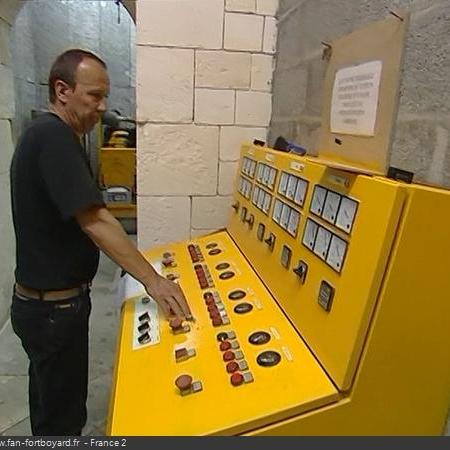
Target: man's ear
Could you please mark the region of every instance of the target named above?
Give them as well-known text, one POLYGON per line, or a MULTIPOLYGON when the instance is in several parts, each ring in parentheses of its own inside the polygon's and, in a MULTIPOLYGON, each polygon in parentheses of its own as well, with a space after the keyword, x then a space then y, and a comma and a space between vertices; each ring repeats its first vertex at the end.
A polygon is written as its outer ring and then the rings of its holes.
POLYGON ((69 97, 68 96, 73 93, 73 89, 65 82, 59 79, 55 81, 55 91, 56 97, 60 102, 64 104, 68 101, 69 97))

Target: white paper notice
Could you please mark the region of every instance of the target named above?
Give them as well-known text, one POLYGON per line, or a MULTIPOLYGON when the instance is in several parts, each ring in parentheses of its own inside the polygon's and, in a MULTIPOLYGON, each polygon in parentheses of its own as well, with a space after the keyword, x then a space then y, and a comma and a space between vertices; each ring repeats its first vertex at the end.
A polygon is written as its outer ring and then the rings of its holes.
POLYGON ((374 61, 338 70, 334 82, 332 98, 330 124, 331 132, 356 135, 373 136, 375 127, 382 65, 382 61, 374 61))

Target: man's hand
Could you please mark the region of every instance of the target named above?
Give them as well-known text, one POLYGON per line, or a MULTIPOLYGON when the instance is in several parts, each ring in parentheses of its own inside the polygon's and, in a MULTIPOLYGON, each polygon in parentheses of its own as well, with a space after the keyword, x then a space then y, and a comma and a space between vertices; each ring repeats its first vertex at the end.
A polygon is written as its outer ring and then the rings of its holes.
POLYGON ((174 315, 179 317, 182 319, 192 320, 193 318, 189 305, 179 285, 159 275, 152 280, 151 284, 147 285, 146 286, 147 293, 158 303, 167 319, 174 315))

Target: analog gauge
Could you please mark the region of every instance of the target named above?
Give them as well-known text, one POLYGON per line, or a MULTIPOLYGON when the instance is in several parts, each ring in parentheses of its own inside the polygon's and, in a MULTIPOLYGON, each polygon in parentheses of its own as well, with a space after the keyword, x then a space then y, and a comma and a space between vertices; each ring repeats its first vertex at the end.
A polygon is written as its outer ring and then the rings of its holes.
POLYGON ((306 194, 308 184, 305 180, 301 179, 298 179, 298 181, 294 197, 294 202, 300 206, 303 206, 306 194))
POLYGON ((316 185, 314 191, 310 209, 311 211, 312 212, 318 215, 322 213, 324 203, 326 195, 326 189, 320 186, 316 185))
POLYGON ((258 163, 257 174, 257 181, 260 182, 261 182, 263 176, 264 166, 262 163, 258 163))
POLYGON ((316 240, 314 246, 314 253, 318 255, 321 258, 325 260, 327 255, 328 248, 331 240, 332 234, 331 232, 324 228, 319 226, 317 233, 316 240))
POLYGON ((244 158, 242 164, 241 172, 245 174, 247 173, 247 165, 248 159, 246 158, 244 158))
POLYGON ((292 200, 294 199, 297 183, 297 177, 290 175, 289 177, 287 189, 286 193, 286 197, 292 200))
POLYGON ((247 180, 244 180, 244 196, 247 197, 248 197, 249 189, 249 184, 247 180))
POLYGON ((283 267, 284 267, 287 269, 289 268, 292 252, 290 248, 285 245, 284 245, 282 249, 281 256, 281 261, 280 261, 283 267))
POLYGON ((339 272, 341 271, 343 265, 347 247, 347 243, 334 234, 331 240, 327 258, 326 261, 332 268, 339 272))
POLYGON ((277 170, 275 168, 271 168, 269 180, 269 188, 272 189, 273 189, 274 185, 275 185, 275 181, 277 173, 277 170))
POLYGON ((322 217, 326 220, 334 224, 338 212, 341 196, 334 192, 328 191, 326 198, 325 203, 323 210, 322 217))
POLYGON ((303 244, 311 250, 313 250, 316 236, 318 228, 318 225, 313 221, 309 219, 308 218, 305 228, 303 239, 303 244))
POLYGON ((255 173, 256 167, 256 162, 252 160, 251 161, 250 168, 250 172, 249 174, 251 178, 253 178, 255 173))
POLYGON ((281 214, 282 208, 283 205, 281 201, 277 199, 275 202, 273 213, 273 220, 277 223, 281 222, 280 221, 281 214))
POLYGON ((242 178, 240 178, 239 189, 239 193, 243 194, 243 187, 244 179, 242 178))
POLYGON ((283 204, 280 222, 280 225, 286 230, 289 222, 290 208, 288 205, 284 204, 283 204))
POLYGON ((296 210, 292 209, 290 214, 289 221, 287 228, 287 230, 291 235, 295 237, 297 234, 298 226, 300 218, 300 214, 296 210))
POLYGON ((271 169, 269 166, 265 165, 264 167, 263 178, 262 183, 267 186, 269 183, 271 169))
POLYGON ((343 197, 341 203, 338 214, 337 215, 336 226, 341 229, 348 233, 351 231, 353 224, 357 208, 357 202, 348 198, 343 197))
POLYGON ((263 209, 263 212, 267 214, 268 214, 270 207, 271 202, 271 198, 272 198, 270 194, 266 193, 265 194, 263 209))
POLYGON ((260 209, 262 209, 264 203, 264 199, 265 191, 262 189, 261 188, 258 195, 257 206, 260 209))
POLYGON ((287 194, 286 193, 289 178, 289 174, 282 172, 282 174, 280 180, 279 188, 278 192, 283 195, 287 194))
POLYGON ((256 205, 257 205, 258 193, 259 195, 260 188, 257 186, 255 186, 253 193, 252 199, 252 203, 256 205))

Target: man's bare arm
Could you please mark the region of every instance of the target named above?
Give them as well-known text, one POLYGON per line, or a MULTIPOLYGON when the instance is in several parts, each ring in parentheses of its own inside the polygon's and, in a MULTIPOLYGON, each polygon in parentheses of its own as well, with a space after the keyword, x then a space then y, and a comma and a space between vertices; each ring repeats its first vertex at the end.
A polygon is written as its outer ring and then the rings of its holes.
POLYGON ((81 228, 103 252, 127 272, 143 284, 149 294, 160 306, 167 318, 173 313, 182 318, 192 319, 192 315, 184 294, 178 284, 161 277, 145 259, 129 238, 116 218, 104 207, 93 207, 77 212, 76 218, 81 228))

